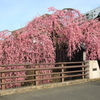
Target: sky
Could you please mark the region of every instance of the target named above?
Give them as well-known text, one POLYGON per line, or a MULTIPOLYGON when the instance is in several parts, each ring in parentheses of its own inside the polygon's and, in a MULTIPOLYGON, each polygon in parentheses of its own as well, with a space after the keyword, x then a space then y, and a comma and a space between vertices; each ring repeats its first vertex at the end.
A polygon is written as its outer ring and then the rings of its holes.
POLYGON ((48 12, 48 8, 51 7, 55 7, 55 8, 60 10, 64 8, 71 8, 79 10, 82 14, 83 14, 89 11, 98 7, 100 7, 100 0, 93 0, 95 1, 91 0, 0 0, 0 31, 6 30, 6 29, 10 31, 13 31, 21 28, 26 26, 28 22, 35 18, 35 17, 40 16, 43 14, 49 13, 48 12))

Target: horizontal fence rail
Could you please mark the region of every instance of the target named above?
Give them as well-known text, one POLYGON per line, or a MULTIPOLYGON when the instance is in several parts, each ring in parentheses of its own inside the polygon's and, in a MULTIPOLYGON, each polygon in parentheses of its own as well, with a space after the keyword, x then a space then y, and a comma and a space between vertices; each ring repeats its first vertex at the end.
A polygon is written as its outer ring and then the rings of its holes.
POLYGON ((25 86, 25 83, 36 85, 36 86, 40 84, 44 84, 46 80, 48 84, 49 83, 53 83, 53 80, 55 80, 55 82, 62 82, 73 79, 73 78, 76 79, 82 78, 80 79, 88 78, 88 74, 89 70, 88 70, 89 68, 88 61, 83 61, 79 62, 68 62, 52 63, 47 63, 31 64, 24 64, 8 65, 0 65, 1 68, 2 66, 2 70, 0 70, 0 73, 1 77, 0 75, 1 84, 0 82, 1 90, 2 90, 6 89, 6 85, 9 84, 19 83, 22 84, 22 82, 25 86), (25 75, 19 75, 21 76, 16 75, 12 76, 7 76, 7 73, 22 72, 24 71, 25 73, 25 75), (23 66, 26 68, 22 69, 11 69, 9 70, 5 68, 9 66, 23 66), (13 79, 16 78, 24 78, 24 80, 16 81, 7 82, 6 79, 13 79), (42 64, 42 68, 40 67, 42 64), (35 83, 30 83, 33 82, 35 83), (31 80, 30 78, 31 76, 31 80))
POLYGON ((6 65, 0 65, 0 67, 15 66, 23 66, 36 65, 53 65, 66 64, 75 64, 88 63, 88 61, 81 61, 79 62, 65 62, 53 63, 37 63, 33 64, 29 63, 25 64, 18 64, 6 65))

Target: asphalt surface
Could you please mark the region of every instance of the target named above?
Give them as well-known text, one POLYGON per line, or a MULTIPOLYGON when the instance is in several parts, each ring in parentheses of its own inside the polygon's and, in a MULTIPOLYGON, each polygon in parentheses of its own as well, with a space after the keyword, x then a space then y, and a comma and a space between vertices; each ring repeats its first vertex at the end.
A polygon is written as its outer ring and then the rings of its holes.
POLYGON ((100 100, 100 81, 93 81, 95 82, 91 82, 79 84, 70 86, 65 86, 59 87, 48 89, 37 90, 29 92, 22 93, 18 94, 15 94, 6 96, 2 96, 1 95, 0 100, 100 100))

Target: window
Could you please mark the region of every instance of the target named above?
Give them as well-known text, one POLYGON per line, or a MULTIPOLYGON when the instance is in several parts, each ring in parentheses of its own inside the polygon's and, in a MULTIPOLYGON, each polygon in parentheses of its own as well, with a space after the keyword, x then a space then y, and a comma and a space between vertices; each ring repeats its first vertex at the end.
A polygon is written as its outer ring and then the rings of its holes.
POLYGON ((89 13, 87 13, 86 16, 87 19, 89 19, 89 13))

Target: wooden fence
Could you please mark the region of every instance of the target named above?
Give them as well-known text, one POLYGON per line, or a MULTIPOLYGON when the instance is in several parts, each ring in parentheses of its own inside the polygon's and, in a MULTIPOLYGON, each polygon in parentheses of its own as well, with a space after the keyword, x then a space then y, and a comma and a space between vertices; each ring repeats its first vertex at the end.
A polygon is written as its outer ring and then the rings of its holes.
POLYGON ((39 85, 39 81, 48 80, 53 81, 51 80, 60 79, 61 82, 65 82, 68 78, 72 79, 74 76, 74 78, 77 77, 81 77, 83 79, 87 77, 88 75, 88 70, 89 72, 88 68, 89 66, 87 61, 83 61, 81 62, 68 62, 54 63, 50 63, 46 64, 48 63, 43 64, 45 63, 33 64, 25 64, 9 65, 0 65, 1 68, 2 66, 2 70, 0 70, 1 75, 0 79, 1 81, 0 86, 1 84, 1 90, 2 90, 6 89, 5 85, 7 84, 20 83, 35 82, 34 86, 35 84, 36 86, 39 85), (34 75, 33 73, 29 75, 17 76, 6 76, 6 73, 11 72, 21 72, 23 71, 27 72, 28 71, 34 71, 34 75), (19 78, 23 77, 27 78, 25 77, 32 77, 30 76, 34 77, 34 78, 30 80, 30 79, 25 80, 21 81, 6 82, 5 79, 19 78), (24 66, 27 68, 23 69, 13 69, 7 70, 6 67, 9 66, 24 66), (41 70, 51 70, 51 72, 47 73, 43 74, 45 73, 40 73, 41 70), (39 78, 39 76, 44 76, 47 75, 51 75, 51 77, 47 78, 39 78), (34 66, 34 68, 31 67, 31 68, 27 66, 34 66), (59 75, 55 77, 53 75, 59 75), (41 68, 42 67, 38 67, 42 65, 43 67, 41 68), (48 65, 49 67, 45 67, 46 66, 48 65), (52 64, 52 67, 50 67, 51 66, 52 64))

